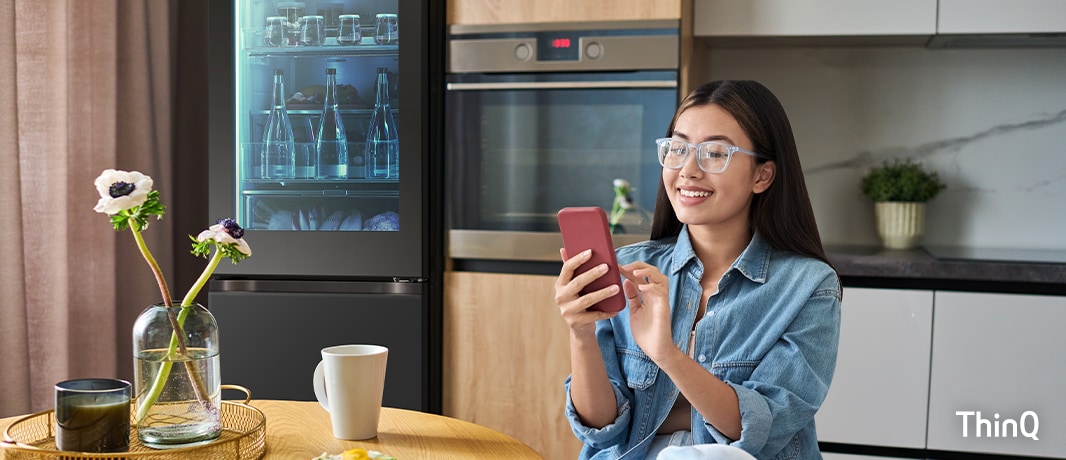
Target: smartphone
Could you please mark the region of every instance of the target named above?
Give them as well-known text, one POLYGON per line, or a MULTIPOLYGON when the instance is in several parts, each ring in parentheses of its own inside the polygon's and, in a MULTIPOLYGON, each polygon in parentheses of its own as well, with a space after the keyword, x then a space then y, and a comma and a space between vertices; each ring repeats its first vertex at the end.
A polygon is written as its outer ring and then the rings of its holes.
POLYGON ((558 211, 558 221, 567 256, 572 257, 588 249, 592 250, 590 260, 578 267, 575 275, 583 273, 601 264, 607 263, 608 272, 582 289, 581 294, 597 291, 613 284, 619 286, 619 293, 593 305, 588 309, 609 312, 616 312, 625 308, 626 302, 621 289, 621 278, 605 211, 599 207, 567 207, 558 211))

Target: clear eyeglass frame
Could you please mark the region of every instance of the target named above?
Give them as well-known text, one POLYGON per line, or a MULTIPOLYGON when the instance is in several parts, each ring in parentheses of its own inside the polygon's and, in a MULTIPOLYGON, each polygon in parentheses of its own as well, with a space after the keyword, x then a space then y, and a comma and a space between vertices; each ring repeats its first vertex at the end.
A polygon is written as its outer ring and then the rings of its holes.
POLYGON ((713 174, 723 173, 728 167, 734 154, 738 152, 749 155, 755 158, 764 158, 764 156, 752 151, 722 142, 716 141, 711 141, 694 144, 673 138, 660 138, 655 140, 657 148, 657 157, 661 166, 668 169, 677 170, 681 169, 687 161, 690 152, 695 150, 698 167, 705 172, 713 174), (683 153, 677 152, 683 148, 683 153))

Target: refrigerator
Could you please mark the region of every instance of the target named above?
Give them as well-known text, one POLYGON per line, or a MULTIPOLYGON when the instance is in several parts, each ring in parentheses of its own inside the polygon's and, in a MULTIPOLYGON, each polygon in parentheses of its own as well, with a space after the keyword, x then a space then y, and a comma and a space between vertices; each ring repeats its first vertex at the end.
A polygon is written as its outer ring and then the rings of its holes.
POLYGON ((222 383, 246 386, 255 399, 315 400, 311 378, 323 347, 344 344, 375 344, 389 347, 383 405, 439 413, 441 393, 441 317, 444 256, 441 139, 444 15, 442 2, 399 0, 307 0, 299 2, 268 0, 210 1, 209 110, 209 207, 212 218, 232 217, 243 227, 253 255, 239 264, 221 263, 210 281, 206 305, 219 322, 222 383), (280 113, 286 115, 292 135, 279 128, 280 113), (392 142, 393 150, 366 148, 392 142), (380 122, 389 113, 391 131, 380 122))

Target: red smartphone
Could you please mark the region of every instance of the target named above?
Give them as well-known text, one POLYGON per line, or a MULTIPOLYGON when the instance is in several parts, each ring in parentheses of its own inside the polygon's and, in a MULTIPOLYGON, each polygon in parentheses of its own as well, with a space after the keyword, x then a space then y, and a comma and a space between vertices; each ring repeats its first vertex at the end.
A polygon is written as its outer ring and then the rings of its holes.
POLYGON ((609 312, 616 312, 625 308, 626 302, 621 290, 621 278, 605 211, 599 207, 567 207, 558 211, 558 220, 567 257, 572 257, 588 249, 592 250, 590 260, 578 267, 575 276, 604 263, 608 265, 608 272, 585 287, 580 294, 597 291, 613 284, 619 286, 619 293, 593 305, 588 309, 609 312))

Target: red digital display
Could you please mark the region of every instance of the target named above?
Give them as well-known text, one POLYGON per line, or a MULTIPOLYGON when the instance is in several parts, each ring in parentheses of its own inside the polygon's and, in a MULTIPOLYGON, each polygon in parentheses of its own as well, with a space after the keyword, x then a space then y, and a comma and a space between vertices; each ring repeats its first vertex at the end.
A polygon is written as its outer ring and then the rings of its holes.
POLYGON ((580 60, 579 50, 581 37, 577 32, 563 33, 551 32, 553 33, 539 33, 537 37, 537 61, 567 61, 576 62, 580 60))

